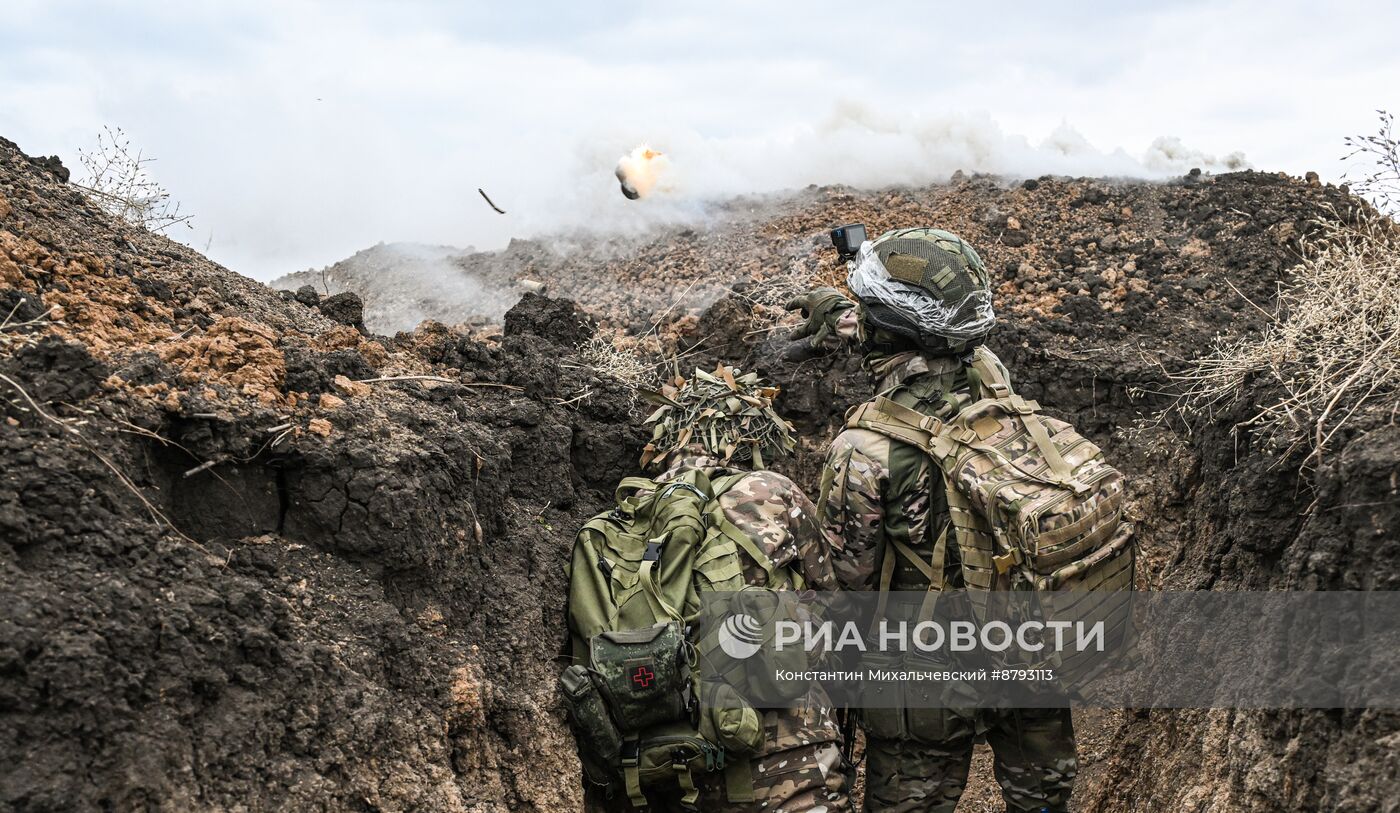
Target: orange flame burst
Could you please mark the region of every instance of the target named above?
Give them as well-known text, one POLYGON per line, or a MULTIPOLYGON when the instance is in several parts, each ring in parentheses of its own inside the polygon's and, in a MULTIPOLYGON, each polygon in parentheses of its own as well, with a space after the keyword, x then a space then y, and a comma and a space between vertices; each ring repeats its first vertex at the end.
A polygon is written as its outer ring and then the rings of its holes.
POLYGON ((655 190, 669 163, 664 153, 652 149, 646 144, 639 146, 620 158, 614 172, 621 185, 621 192, 628 198, 633 200, 647 196, 655 190))

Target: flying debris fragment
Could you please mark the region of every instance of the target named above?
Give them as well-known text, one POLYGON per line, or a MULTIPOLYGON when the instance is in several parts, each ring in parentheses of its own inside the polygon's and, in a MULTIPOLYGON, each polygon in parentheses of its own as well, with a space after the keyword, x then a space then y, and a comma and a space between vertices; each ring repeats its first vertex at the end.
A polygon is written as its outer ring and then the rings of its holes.
POLYGON ((614 171, 619 180, 622 194, 629 200, 634 200, 639 199, 640 195, 636 188, 629 183, 621 165, 614 171))
POLYGON ((651 193, 668 165, 668 160, 663 153, 650 149, 646 144, 637 147, 619 160, 615 170, 615 175, 620 183, 622 194, 630 200, 634 200, 645 197, 651 193))
POLYGON ((482 188, 478 188, 478 192, 493 210, 500 214, 506 214, 506 212, 498 207, 489 197, 482 188))

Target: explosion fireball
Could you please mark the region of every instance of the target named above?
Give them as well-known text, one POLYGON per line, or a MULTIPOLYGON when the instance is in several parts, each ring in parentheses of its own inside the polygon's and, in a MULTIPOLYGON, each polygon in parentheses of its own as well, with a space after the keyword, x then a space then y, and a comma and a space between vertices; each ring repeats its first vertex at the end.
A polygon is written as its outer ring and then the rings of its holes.
POLYGON ((648 196, 654 188, 670 162, 663 153, 653 150, 645 144, 639 146, 620 158, 615 170, 615 175, 619 181, 623 195, 631 200, 648 196))

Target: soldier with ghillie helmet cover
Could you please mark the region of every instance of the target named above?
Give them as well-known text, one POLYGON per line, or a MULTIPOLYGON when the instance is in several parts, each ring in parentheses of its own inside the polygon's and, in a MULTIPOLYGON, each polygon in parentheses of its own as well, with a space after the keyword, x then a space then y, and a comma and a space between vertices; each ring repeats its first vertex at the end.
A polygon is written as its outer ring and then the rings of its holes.
MULTIPOLYGON (((992 379, 1010 381, 1002 364, 982 343, 995 325, 988 273, 976 250, 952 233, 930 228, 892 230, 873 240, 838 248, 851 261, 848 284, 858 301, 852 302, 834 288, 817 289, 788 303, 808 316, 789 357, 798 357, 846 343, 859 346, 880 397, 926 416, 948 420, 967 402, 979 370, 992 379)), ((819 508, 826 530, 840 539, 836 569, 843 588, 859 590, 918 590, 985 586, 967 581, 979 573, 959 560, 958 545, 946 544, 952 520, 940 469, 926 451, 867 428, 850 427, 831 443, 823 473, 819 508), (936 546, 943 546, 942 584, 930 587, 929 561, 938 561, 936 546), (914 551, 919 561, 897 554, 900 548, 914 551)), ((1066 811, 1077 768, 1069 709, 995 709, 947 708, 906 718, 905 724, 881 731, 864 719, 867 747, 865 808, 869 811, 954 811, 966 783, 975 739, 983 735, 994 750, 996 776, 1009 811, 1066 811)))
MULTIPOLYGON (((643 396, 660 405, 646 421, 654 432, 643 453, 643 467, 664 470, 654 478, 659 483, 680 480, 687 472, 702 471, 719 492, 715 498, 726 521, 756 544, 768 560, 767 567, 791 569, 800 575, 806 589, 831 590, 838 588, 831 538, 821 523, 814 503, 793 481, 764 467, 795 447, 792 428, 771 406, 778 390, 764 386, 755 374, 742 374, 722 365, 712 373, 697 371, 691 379, 673 381, 643 396)), ((700 809, 757 812, 850 811, 840 738, 829 699, 820 687, 813 687, 805 701, 792 708, 763 710, 764 743, 753 758, 753 802, 732 802, 726 798, 722 780, 701 783, 700 809)), ((769 586, 767 572, 752 557, 744 555, 744 580, 748 585, 769 586)))

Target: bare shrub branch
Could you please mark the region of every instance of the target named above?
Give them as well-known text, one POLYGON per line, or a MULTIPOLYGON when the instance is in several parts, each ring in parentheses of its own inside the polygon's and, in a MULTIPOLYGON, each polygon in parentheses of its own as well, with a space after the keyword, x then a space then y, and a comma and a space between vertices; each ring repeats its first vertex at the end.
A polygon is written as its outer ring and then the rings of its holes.
POLYGON ((92 151, 79 150, 79 155, 84 171, 83 182, 75 184, 89 193, 94 204, 107 213, 157 233, 179 224, 192 229, 191 215, 181 214, 179 203, 171 200, 169 192, 151 177, 147 167, 156 159, 147 157, 139 149, 133 150, 130 141, 121 128, 104 127, 104 132, 98 135, 96 148, 92 151))
POLYGON ((752 330, 746 335, 767 334, 795 327, 794 313, 785 310, 786 302, 816 287, 831 284, 819 274, 804 266, 797 258, 793 258, 787 268, 750 281, 743 288, 735 290, 735 295, 750 305, 752 330))
POLYGON ((1344 157, 1344 161, 1366 161, 1359 177, 1345 176, 1354 191, 1370 199, 1377 208, 1393 217, 1400 214, 1400 143, 1394 133, 1394 115, 1384 110, 1379 110, 1380 125, 1376 134, 1345 137, 1344 142, 1350 151, 1344 157))

